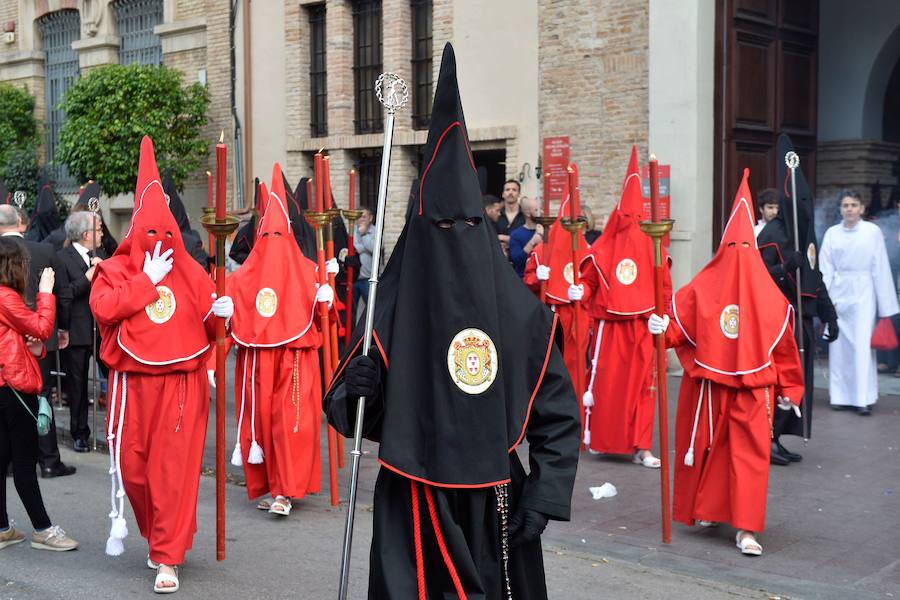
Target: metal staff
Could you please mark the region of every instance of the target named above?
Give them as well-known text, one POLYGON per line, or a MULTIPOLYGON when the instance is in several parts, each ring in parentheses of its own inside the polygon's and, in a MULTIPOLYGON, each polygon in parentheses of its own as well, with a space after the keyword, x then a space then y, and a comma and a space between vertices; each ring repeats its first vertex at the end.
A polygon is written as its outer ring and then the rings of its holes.
MULTIPOLYGON (((92 318, 92 344, 91 355, 93 359, 93 373, 92 396, 93 400, 92 411, 92 427, 93 449, 96 452, 98 448, 97 443, 97 412, 99 401, 99 390, 98 386, 99 372, 99 362, 97 354, 97 327, 96 320, 92 318)), ((88 201, 88 208, 94 217, 92 230, 93 242, 93 246, 92 253, 96 255, 97 249, 97 234, 96 232, 97 224, 101 219, 99 214, 100 204, 98 197, 91 197, 88 201)), ((91 267, 94 267, 94 256, 91 260, 91 267)))
MULTIPOLYGON (((372 262, 373 267, 369 280, 369 293, 366 305, 366 318, 362 354, 368 355, 372 342, 378 281, 378 265, 380 265, 383 242, 382 240, 395 112, 403 107, 409 101, 409 91, 406 82, 396 74, 383 72, 375 82, 375 93, 386 110, 384 128, 384 138, 376 215, 376 236, 372 262)), ((363 423, 365 411, 365 397, 359 397, 357 404, 354 438, 354 447, 352 451, 351 481, 342 555, 339 594, 339 600, 347 600, 349 567, 352 542, 354 518, 361 452, 363 423)))
MULTIPOLYGON (((664 333, 655 337, 656 379, 659 419, 659 426, 662 527, 662 542, 668 544, 671 540, 671 528, 669 462, 668 419, 666 377, 666 366, 667 362, 664 333)), ((662 258, 661 239, 671 230, 674 220, 659 218, 659 196, 658 163, 654 155, 650 156, 651 221, 640 222, 641 230, 652 238, 654 246, 654 276, 655 310, 657 314, 662 315, 666 312, 665 300, 663 295, 665 268, 662 258)))
MULTIPOLYGON (((793 214, 793 228, 794 250, 799 253, 800 249, 798 216, 798 205, 796 187, 796 170, 799 166, 799 155, 793 151, 788 151, 785 156, 785 162, 790 171, 792 208, 793 214)), ((803 318, 801 276, 801 267, 798 266, 795 272, 796 304, 796 321, 795 330, 801 365, 805 365, 805 348, 803 330, 803 318)), ((808 395, 804 387, 804 394, 801 400, 802 407, 802 423, 804 442, 808 442, 810 435, 809 406, 808 395)))

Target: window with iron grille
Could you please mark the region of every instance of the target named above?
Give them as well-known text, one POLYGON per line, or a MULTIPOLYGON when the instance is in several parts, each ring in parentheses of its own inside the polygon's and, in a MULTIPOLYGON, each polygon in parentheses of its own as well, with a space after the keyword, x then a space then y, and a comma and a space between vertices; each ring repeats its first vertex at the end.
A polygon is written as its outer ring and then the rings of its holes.
POLYGON ((356 165, 359 190, 359 198, 360 206, 369 208, 374 212, 376 208, 382 156, 381 148, 375 148, 373 149, 365 149, 358 151, 356 165))
POLYGON ((433 75, 432 32, 432 24, 433 4, 432 0, 411 0, 412 18, 412 54, 413 128, 418 129, 425 129, 430 125, 431 117, 433 75))
POLYGON ((55 182, 57 191, 65 193, 76 191, 76 182, 68 173, 64 165, 54 163, 54 157, 58 145, 60 131, 66 116, 60 105, 63 101, 67 91, 79 74, 79 59, 71 44, 80 38, 80 17, 78 11, 66 9, 54 12, 42 17, 39 22, 42 46, 46 57, 44 66, 46 118, 45 131, 45 154, 48 173, 55 182))
POLYGON ((136 62, 141 65, 158 66, 162 64, 162 51, 160 38, 153 31, 154 27, 163 22, 163 0, 119 0, 114 5, 120 41, 119 58, 120 64, 126 65, 136 62))
POLYGON ((375 96, 374 83, 381 73, 383 52, 382 39, 382 0, 357 0, 354 5, 353 15, 354 29, 354 62, 355 106, 355 130, 357 134, 375 133, 383 131, 382 105, 375 96))
POLYGON ((311 137, 322 137, 328 135, 327 111, 326 54, 326 14, 325 3, 309 7, 310 49, 310 67, 309 76, 311 95, 311 137))

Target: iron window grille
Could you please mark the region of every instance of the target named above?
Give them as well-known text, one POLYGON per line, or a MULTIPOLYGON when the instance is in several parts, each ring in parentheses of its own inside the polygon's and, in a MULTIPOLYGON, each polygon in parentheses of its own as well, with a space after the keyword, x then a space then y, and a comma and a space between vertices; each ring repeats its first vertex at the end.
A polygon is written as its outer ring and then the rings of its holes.
POLYGON ((356 0, 353 11, 354 35, 354 66, 355 112, 355 133, 360 134, 383 132, 383 114, 382 107, 375 94, 374 83, 381 73, 383 52, 382 35, 382 0, 356 0))
POLYGON ((308 10, 310 34, 310 67, 309 76, 311 97, 310 116, 311 137, 323 137, 328 135, 327 106, 327 79, 326 56, 326 11, 325 4, 310 6, 308 10))
POLYGON ((359 197, 360 206, 369 208, 374 212, 376 208, 382 156, 382 152, 380 148, 374 148, 372 149, 363 149, 357 152, 356 168, 358 177, 359 197))
POLYGON ((119 0, 114 5, 118 31, 120 37, 119 60, 120 64, 126 65, 136 62, 141 65, 158 66, 162 64, 163 60, 161 40, 153 31, 155 26, 163 22, 163 0, 119 0))
POLYGON ((433 75, 433 0, 411 0, 412 26, 412 54, 413 128, 418 129, 425 129, 429 127, 431 119, 433 75))
POLYGON ((50 13, 39 20, 42 45, 46 57, 44 66, 45 84, 46 123, 45 132, 45 153, 47 173, 55 183, 57 191, 67 193, 76 191, 77 187, 75 180, 68 172, 64 165, 55 163, 54 159, 59 143, 60 132, 65 119, 65 113, 61 106, 67 91, 79 74, 79 58, 71 44, 80 38, 80 19, 79 12, 73 8, 50 13))

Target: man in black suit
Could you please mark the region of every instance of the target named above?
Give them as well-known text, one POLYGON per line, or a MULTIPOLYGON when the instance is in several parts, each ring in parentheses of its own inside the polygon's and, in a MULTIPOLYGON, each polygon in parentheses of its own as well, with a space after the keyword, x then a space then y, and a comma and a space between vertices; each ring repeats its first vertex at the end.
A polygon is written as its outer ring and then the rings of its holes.
POLYGON ((60 321, 61 336, 68 339, 68 345, 63 353, 66 376, 66 387, 69 398, 70 416, 70 431, 74 441, 75 452, 88 452, 90 432, 88 424, 89 409, 88 374, 94 340, 93 329, 94 325, 89 303, 90 289, 95 267, 102 260, 94 255, 94 249, 101 247, 103 233, 100 218, 88 211, 71 213, 64 223, 68 242, 57 255, 68 282, 69 293, 72 298, 70 309, 62 314, 60 321))
MULTIPOLYGON (((34 306, 39 276, 43 269, 47 267, 53 268, 56 274, 56 280, 53 292, 56 297, 58 314, 67 310, 71 300, 65 276, 50 245, 37 242, 24 240, 22 233, 27 223, 22 220, 16 208, 10 205, 0 205, 0 235, 18 237, 26 247, 30 260, 29 278, 26 290, 26 301, 30 306, 34 306)), ((51 423, 51 430, 47 435, 39 437, 39 459, 43 478, 71 475, 76 471, 75 467, 65 465, 61 460, 57 442, 55 417, 51 423)), ((56 333, 45 344, 48 353, 43 359, 39 360, 43 381, 42 395, 49 396, 52 385, 51 369, 55 362, 58 345, 56 333)))

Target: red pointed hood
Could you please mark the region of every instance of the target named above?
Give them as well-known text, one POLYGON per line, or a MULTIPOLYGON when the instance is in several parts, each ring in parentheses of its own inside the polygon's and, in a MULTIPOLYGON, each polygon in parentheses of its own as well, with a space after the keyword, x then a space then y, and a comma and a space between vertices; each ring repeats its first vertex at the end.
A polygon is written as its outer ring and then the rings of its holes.
MULTIPOLYGON (((286 200, 281 167, 276 163, 273 168, 272 189, 267 195, 266 210, 261 219, 254 246, 245 262, 228 280, 229 292, 235 304, 235 312, 232 322, 232 337, 241 345, 259 347, 275 347, 302 340, 292 346, 317 346, 319 342, 318 332, 312 325, 315 311, 316 279, 316 265, 304 256, 294 240, 286 200)), ((260 193, 266 192, 265 185, 260 182, 260 193)))
MULTIPOLYGON (((568 288, 574 281, 572 242, 572 235, 562 226, 562 220, 570 215, 570 204, 575 203, 575 214, 580 216, 580 205, 577 193, 572 194, 568 180, 564 186, 563 198, 556 220, 550 229, 546 243, 535 249, 536 258, 540 264, 544 264, 550 267, 550 278, 547 282, 546 291, 548 304, 569 304, 568 295, 568 288)), ((578 244, 577 263, 589 252, 589 247, 583 236, 579 236, 578 244)))
MULTIPOLYGON (((654 285, 654 249, 652 239, 641 231, 639 223, 643 217, 643 197, 637 159, 637 148, 633 148, 619 203, 612 212, 602 235, 592 245, 591 252, 586 259, 592 262, 584 268, 595 268, 599 273, 600 287, 590 300, 589 310, 594 318, 620 320, 646 315, 655 308, 654 285)), ((670 277, 666 269, 666 278, 670 277)))
POLYGON ((753 203, 748 184, 749 169, 745 169, 718 251, 711 261, 685 286, 676 293, 672 303, 675 321, 690 342, 679 354, 685 367, 700 377, 710 377, 721 383, 739 386, 743 375, 749 375, 767 368, 771 363, 771 353, 788 328, 792 314, 791 307, 770 276, 758 251, 753 230, 753 203))
POLYGON ((142 275, 145 253, 153 254, 157 242, 161 245, 160 254, 172 248, 173 268, 156 287, 160 294, 159 300, 120 322, 117 337, 118 344, 122 350, 141 363, 152 365, 170 365, 197 357, 210 348, 204 322, 210 314, 214 286, 205 270, 187 253, 176 221, 169 209, 158 171, 151 139, 145 135, 141 144, 139 168, 132 219, 125 235, 112 258, 100 264, 99 272, 113 282, 124 281, 142 275))

